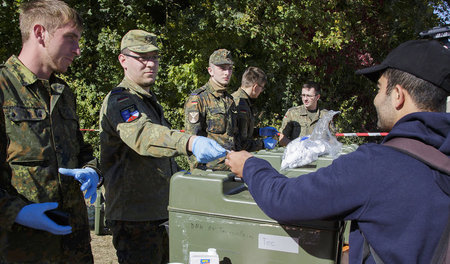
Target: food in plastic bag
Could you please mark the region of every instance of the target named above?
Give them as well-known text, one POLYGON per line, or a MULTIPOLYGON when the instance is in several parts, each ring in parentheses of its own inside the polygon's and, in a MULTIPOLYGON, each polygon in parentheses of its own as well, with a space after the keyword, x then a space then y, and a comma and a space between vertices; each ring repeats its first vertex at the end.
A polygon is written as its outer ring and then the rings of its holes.
POLYGON ((340 152, 342 147, 342 143, 338 142, 334 134, 330 133, 329 125, 334 115, 341 113, 338 111, 332 111, 332 110, 327 113, 319 120, 310 136, 301 137, 295 139, 288 144, 284 152, 281 164, 281 170, 299 167, 310 163, 318 159, 319 156, 327 154, 335 158, 340 152))

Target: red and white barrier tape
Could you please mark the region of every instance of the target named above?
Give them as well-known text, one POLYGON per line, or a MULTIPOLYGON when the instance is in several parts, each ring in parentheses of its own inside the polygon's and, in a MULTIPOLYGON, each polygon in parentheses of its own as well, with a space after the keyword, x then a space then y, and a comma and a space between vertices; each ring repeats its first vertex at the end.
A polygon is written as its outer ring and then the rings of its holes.
POLYGON ((386 132, 369 132, 367 133, 336 133, 335 135, 338 137, 363 137, 380 136, 386 136, 389 134, 386 132))

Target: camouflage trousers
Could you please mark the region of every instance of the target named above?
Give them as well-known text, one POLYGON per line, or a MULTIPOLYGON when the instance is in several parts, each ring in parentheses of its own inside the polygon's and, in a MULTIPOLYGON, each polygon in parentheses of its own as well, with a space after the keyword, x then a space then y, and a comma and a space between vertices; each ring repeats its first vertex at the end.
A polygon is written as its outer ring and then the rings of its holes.
POLYGON ((166 264, 169 260, 169 241, 167 233, 164 226, 160 225, 167 220, 160 220, 156 221, 146 221, 142 222, 122 221, 107 221, 107 224, 111 231, 113 236, 113 244, 115 248, 119 263, 124 264, 153 263, 157 264, 161 263, 166 264))
POLYGON ((0 241, 7 242, 0 246, 3 249, 0 255, 0 264, 7 263, 40 263, 44 264, 49 263, 94 263, 93 257, 90 244, 90 231, 88 228, 74 231, 71 234, 62 236, 58 235, 54 235, 48 232, 37 230, 14 224, 12 231, 5 231, 0 229, 0 241))

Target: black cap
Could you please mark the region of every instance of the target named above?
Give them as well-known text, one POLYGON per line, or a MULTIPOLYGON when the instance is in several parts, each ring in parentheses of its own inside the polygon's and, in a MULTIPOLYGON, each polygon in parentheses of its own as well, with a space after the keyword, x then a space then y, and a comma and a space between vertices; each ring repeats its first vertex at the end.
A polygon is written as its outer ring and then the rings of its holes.
POLYGON ((356 71, 356 74, 363 75, 376 83, 382 74, 387 68, 394 68, 411 74, 419 78, 427 81, 441 88, 450 93, 450 51, 437 41, 433 40, 412 40, 403 43, 389 53, 382 63, 374 66, 356 71))

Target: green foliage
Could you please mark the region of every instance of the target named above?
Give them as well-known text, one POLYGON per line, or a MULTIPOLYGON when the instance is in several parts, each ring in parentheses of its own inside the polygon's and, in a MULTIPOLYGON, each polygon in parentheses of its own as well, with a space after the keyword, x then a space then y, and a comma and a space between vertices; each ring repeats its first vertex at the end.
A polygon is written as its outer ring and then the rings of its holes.
POLYGON ((18 8, 23 0, 1 0, 0 3, 0 22, 0 39, 2 44, 0 46, 0 62, 6 61, 11 54, 16 54, 20 51, 21 45, 21 38, 19 26, 19 22, 18 17, 19 17, 18 8))
MULTIPOLYGON (((322 83, 323 91, 320 103, 322 107, 343 112, 335 120, 339 132, 355 132, 376 131, 376 114, 372 104, 374 94, 374 84, 354 74, 355 70, 381 61, 389 51, 404 41, 417 38, 419 32, 443 23, 433 11, 433 7, 448 7, 448 1, 402 0, 391 1, 369 0, 332 0, 328 1, 306 0, 299 1, 271 0, 200 0, 91 0, 83 1, 67 0, 68 4, 78 10, 84 19, 84 31, 81 43, 82 53, 65 76, 78 97, 80 121, 83 128, 98 128, 98 116, 100 107, 105 94, 123 79, 123 70, 117 60, 121 38, 128 30, 138 28, 156 33, 159 37, 161 56, 159 76, 152 89, 157 95, 173 128, 182 129, 184 125, 183 105, 188 95, 207 81, 209 76, 206 70, 209 56, 215 49, 226 48, 232 51, 235 64, 230 86, 230 93, 239 88, 241 75, 248 66, 256 66, 262 68, 268 76, 267 88, 257 101, 257 107, 263 110, 261 114, 261 125, 280 126, 282 117, 288 108, 301 104, 300 87, 307 79, 322 83)), ((12 54, 19 54, 21 41, 18 26, 18 6, 24 0, 1 0, 0 11, 0 38, 3 44, 0 48, 0 60, 4 61, 12 54)), ((97 133, 85 132, 85 139, 98 146, 97 133)), ((365 140, 357 139, 358 144, 365 140)))

